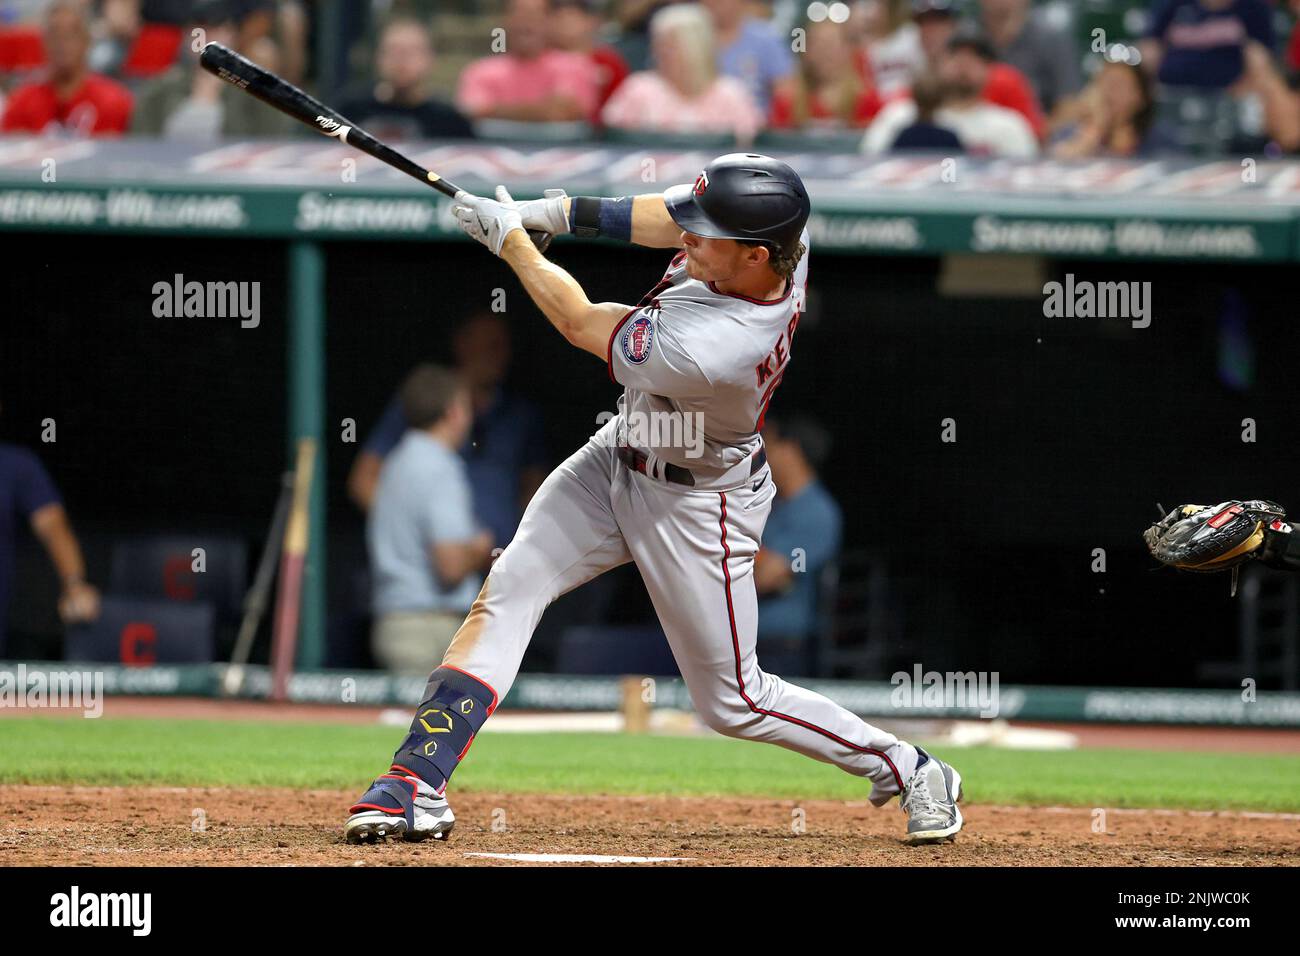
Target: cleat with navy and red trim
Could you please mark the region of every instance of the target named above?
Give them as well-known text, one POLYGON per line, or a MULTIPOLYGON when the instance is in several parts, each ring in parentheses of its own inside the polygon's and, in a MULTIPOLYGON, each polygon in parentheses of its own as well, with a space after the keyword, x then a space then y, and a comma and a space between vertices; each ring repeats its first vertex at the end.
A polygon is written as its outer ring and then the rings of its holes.
POLYGON ((391 836, 414 842, 430 839, 447 840, 454 827, 455 817, 446 799, 414 777, 395 768, 393 772, 380 776, 352 807, 344 829, 345 841, 350 844, 385 842, 391 836))
POLYGON ((909 844, 936 843, 954 839, 964 823, 958 804, 962 797, 962 781, 959 773, 945 762, 917 748, 921 760, 901 795, 900 806, 909 816, 906 839, 909 844))

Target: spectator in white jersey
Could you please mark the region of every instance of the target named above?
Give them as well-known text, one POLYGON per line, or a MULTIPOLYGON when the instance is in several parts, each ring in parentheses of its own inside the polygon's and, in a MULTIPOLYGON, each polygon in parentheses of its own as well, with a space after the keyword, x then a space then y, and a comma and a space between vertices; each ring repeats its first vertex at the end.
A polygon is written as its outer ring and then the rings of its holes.
MULTIPOLYGON (((986 40, 977 34, 958 32, 949 42, 937 70, 945 89, 944 106, 935 112, 935 123, 956 133, 968 154, 1032 159, 1038 152, 1038 142, 1030 125, 1019 112, 988 102, 982 95, 995 57, 986 40)), ((901 131, 916 122, 917 106, 913 100, 902 100, 887 105, 872 122, 863 139, 862 148, 865 153, 876 155, 887 151, 892 147, 901 131)))

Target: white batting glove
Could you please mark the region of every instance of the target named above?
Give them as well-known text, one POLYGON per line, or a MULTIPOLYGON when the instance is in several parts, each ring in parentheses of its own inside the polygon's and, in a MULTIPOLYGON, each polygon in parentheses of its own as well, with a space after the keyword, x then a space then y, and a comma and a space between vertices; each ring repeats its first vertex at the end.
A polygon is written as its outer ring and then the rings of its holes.
POLYGON ((497 186, 495 200, 476 196, 463 192, 457 194, 452 211, 462 229, 471 237, 488 247, 495 255, 500 256, 505 239, 510 232, 524 229, 517 206, 504 186, 497 186))
POLYGON ((566 234, 570 232, 569 220, 564 208, 565 191, 561 189, 545 189, 543 199, 522 201, 516 204, 525 228, 555 235, 566 234))

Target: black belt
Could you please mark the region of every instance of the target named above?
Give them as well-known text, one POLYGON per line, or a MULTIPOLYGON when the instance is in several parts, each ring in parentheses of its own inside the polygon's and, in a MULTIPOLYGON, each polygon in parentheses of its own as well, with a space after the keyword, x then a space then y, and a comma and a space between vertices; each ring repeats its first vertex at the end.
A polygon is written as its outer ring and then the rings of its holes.
MULTIPOLYGON (((648 457, 646 453, 631 447, 623 445, 617 448, 618 458, 626 467, 651 477, 661 477, 669 482, 691 487, 695 486, 695 479, 691 470, 669 463, 661 462, 656 465, 658 473, 652 473, 648 468, 648 457)), ((761 448, 751 458, 750 477, 766 465, 767 457, 765 448, 761 448)))

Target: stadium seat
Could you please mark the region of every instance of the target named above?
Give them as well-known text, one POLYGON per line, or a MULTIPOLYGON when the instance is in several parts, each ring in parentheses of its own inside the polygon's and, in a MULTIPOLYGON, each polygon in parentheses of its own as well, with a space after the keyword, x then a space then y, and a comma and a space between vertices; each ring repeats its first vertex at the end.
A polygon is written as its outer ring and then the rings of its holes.
POLYGON ((820 586, 820 624, 814 652, 816 673, 820 677, 876 678, 883 674, 884 652, 896 624, 890 605, 887 570, 883 559, 869 551, 857 550, 844 552, 837 563, 825 569, 820 586))
POLYGON ((587 675, 621 675, 676 676, 679 672, 666 639, 658 624, 626 626, 576 626, 565 629, 556 656, 555 671, 562 674, 587 675))
POLYGON ((247 582, 247 556, 244 541, 234 537, 196 534, 129 538, 114 544, 109 591, 126 596, 183 602, 210 602, 221 621, 231 621, 239 615, 247 582), (206 568, 202 574, 193 571, 193 550, 204 548, 206 568))
POLYGON ((1196 675, 1202 680, 1234 684, 1240 682, 1242 675, 1249 675, 1263 687, 1275 687, 1292 693, 1300 687, 1300 586, 1295 575, 1285 575, 1263 568, 1253 562, 1241 571, 1238 588, 1236 657, 1230 661, 1200 661, 1196 675))
POLYGON ((1222 153, 1243 131, 1238 102, 1226 91, 1203 90, 1196 88, 1162 87, 1157 92, 1157 122, 1167 129, 1180 150, 1195 155, 1212 155, 1222 153))
POLYGON ((23 73, 39 68, 45 64, 45 53, 40 29, 26 25, 17 25, 6 27, 0 27, 0 74, 23 73))
POLYGON ((124 77, 130 79, 141 79, 154 76, 168 69, 176 61, 184 35, 181 28, 173 25, 158 23, 145 23, 141 28, 127 53, 120 69, 124 77))
POLYGON ((153 664, 206 663, 214 659, 215 614, 213 604, 204 601, 182 604, 164 600, 146 600, 106 594, 102 600, 100 616, 95 622, 68 627, 63 658, 70 661, 113 662, 136 666, 148 666, 153 664))

